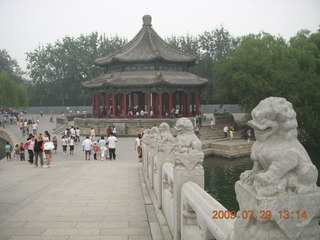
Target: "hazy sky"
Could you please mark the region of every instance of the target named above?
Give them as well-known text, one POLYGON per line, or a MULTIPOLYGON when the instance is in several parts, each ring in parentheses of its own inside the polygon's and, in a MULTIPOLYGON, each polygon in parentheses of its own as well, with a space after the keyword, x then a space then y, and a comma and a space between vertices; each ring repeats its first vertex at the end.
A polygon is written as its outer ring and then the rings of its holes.
POLYGON ((109 35, 117 35, 127 37, 130 41, 142 26, 142 16, 149 13, 152 17, 152 25, 157 32, 163 39, 172 35, 183 35, 187 33, 194 35, 213 29, 222 25, 234 36, 239 36, 264 31, 276 35, 281 35, 288 39, 301 29, 308 29, 312 31, 318 31, 320 23, 320 0, 0 0, 0 49, 6 49, 12 58, 16 59, 22 68, 26 68, 25 53, 32 51, 40 45, 51 43, 66 36, 77 36, 95 31, 109 35))

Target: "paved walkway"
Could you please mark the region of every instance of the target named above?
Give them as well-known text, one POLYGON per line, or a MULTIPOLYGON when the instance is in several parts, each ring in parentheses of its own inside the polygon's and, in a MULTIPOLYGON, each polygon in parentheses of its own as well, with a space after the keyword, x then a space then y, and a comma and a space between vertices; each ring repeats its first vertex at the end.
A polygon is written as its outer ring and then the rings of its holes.
MULTIPOLYGON (((80 145, 75 146, 75 155, 62 155, 61 145, 59 143, 58 153, 53 155, 51 168, 36 168, 27 162, 0 162, 0 240, 31 240, 48 239, 67 240, 91 240, 95 239, 106 240, 138 240, 151 239, 150 230, 138 171, 140 166, 133 148, 134 138, 119 138, 117 148, 117 161, 85 161, 80 145)), ((47 115, 40 119, 40 133, 48 129, 51 133, 54 125, 49 122, 47 115)), ((11 126, 10 129, 20 135, 18 126, 11 126)))

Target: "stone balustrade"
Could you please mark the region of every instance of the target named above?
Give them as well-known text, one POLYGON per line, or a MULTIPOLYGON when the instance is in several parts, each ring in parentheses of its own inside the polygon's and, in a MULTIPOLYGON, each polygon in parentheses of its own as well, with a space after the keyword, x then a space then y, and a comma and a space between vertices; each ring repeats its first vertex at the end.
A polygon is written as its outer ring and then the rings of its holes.
POLYGON ((254 163, 253 170, 248 170, 241 174, 240 179, 235 185, 236 195, 241 210, 231 218, 224 214, 213 220, 213 211, 225 213, 231 213, 203 190, 204 184, 204 173, 202 164, 204 156, 201 143, 193 131, 193 126, 190 120, 186 118, 182 118, 177 121, 175 126, 176 138, 171 135, 168 124, 162 123, 159 128, 155 127, 145 131, 143 138, 143 165, 146 181, 154 201, 154 206, 161 210, 174 240, 202 239, 225 240, 316 240, 320 239, 320 228, 318 224, 320 217, 320 189, 316 184, 318 172, 302 145, 297 141, 297 130, 296 115, 291 104, 284 99, 271 97, 264 100, 252 111, 252 120, 248 124, 255 129, 257 141, 253 144, 251 158, 254 163))

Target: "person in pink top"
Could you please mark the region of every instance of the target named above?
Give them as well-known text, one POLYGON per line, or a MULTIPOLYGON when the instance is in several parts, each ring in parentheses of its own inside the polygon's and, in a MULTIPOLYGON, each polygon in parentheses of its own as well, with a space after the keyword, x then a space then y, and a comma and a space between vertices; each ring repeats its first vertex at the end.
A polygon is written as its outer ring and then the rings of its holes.
POLYGON ((34 137, 35 136, 31 135, 27 138, 27 143, 26 143, 28 146, 28 150, 29 160, 30 164, 33 164, 34 150, 34 146, 35 140, 34 142, 34 137))

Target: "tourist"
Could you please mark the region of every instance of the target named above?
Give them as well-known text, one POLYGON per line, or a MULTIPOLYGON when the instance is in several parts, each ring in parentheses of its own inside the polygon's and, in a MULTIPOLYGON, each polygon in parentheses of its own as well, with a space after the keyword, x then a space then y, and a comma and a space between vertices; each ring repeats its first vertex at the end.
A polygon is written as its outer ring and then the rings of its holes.
POLYGON ((214 129, 215 127, 215 117, 213 116, 212 120, 211 118, 211 124, 210 122, 211 129, 214 129))
POLYGON ((228 130, 229 130, 227 125, 225 125, 223 129, 224 134, 225 138, 228 138, 228 130))
POLYGON ((55 147, 53 143, 52 141, 51 143, 51 137, 48 131, 45 131, 43 139, 45 143, 44 144, 44 149, 46 160, 46 166, 44 166, 50 168, 52 152, 51 152, 55 147))
POLYGON ((110 160, 114 159, 115 161, 116 159, 116 146, 117 138, 115 136, 111 135, 112 136, 109 136, 107 140, 108 144, 109 152, 110 160))
POLYGON ((112 134, 112 130, 113 130, 110 125, 109 127, 108 125, 107 132, 108 137, 110 133, 111 134, 112 134))
POLYGON ((198 123, 195 128, 195 134, 199 135, 200 131, 200 126, 198 123))
POLYGON ((106 146, 106 141, 104 140, 104 136, 101 136, 101 138, 99 142, 100 154, 100 160, 103 160, 105 158, 106 146))
POLYGON ((78 126, 75 131, 75 136, 76 136, 75 140, 78 144, 78 141, 80 144, 80 130, 78 126))
POLYGON ((150 118, 153 118, 154 113, 153 112, 152 108, 150 111, 150 118))
POLYGON ((55 153, 57 153, 58 140, 56 136, 54 136, 52 142, 53 140, 54 148, 55 153))
POLYGON ((20 153, 20 149, 19 144, 16 144, 14 150, 14 159, 17 161, 19 161, 20 155, 19 151, 20 153))
POLYGON ((73 155, 74 149, 74 141, 75 137, 73 136, 72 135, 69 141, 70 155, 73 155))
POLYGON ((7 142, 5 146, 5 150, 7 161, 10 160, 11 160, 11 146, 9 142, 7 142))
POLYGON ((175 119, 175 108, 172 108, 171 111, 172 118, 173 116, 175 119))
POLYGON ((175 118, 178 118, 179 116, 179 111, 178 107, 175 111, 175 118))
POLYGON ((66 135, 65 134, 62 138, 62 143, 63 151, 63 155, 66 155, 68 142, 69 141, 66 135))
POLYGON ((117 133, 116 126, 113 126, 112 133, 115 137, 117 133))
POLYGON ((246 132, 247 138, 247 142, 249 143, 251 138, 251 134, 252 134, 250 127, 246 132))
POLYGON ((92 128, 91 127, 90 134, 90 140, 93 142, 95 138, 95 130, 92 128))
POLYGON ((72 137, 73 136, 75 140, 75 138, 76 132, 73 126, 71 126, 70 133, 70 137, 72 137))
POLYGON ((96 141, 94 141, 92 147, 92 152, 94 159, 94 160, 98 160, 97 159, 98 146, 96 141))
POLYGON ((25 144, 28 150, 28 152, 29 160, 27 160, 31 163, 29 164, 33 164, 33 160, 34 154, 33 150, 34 146, 34 136, 31 134, 29 134, 29 138, 28 136, 27 140, 26 144, 25 144))
POLYGON ((234 135, 234 131, 231 127, 229 130, 229 140, 232 140, 234 135))
POLYGON ((142 125, 139 131, 139 132, 142 136, 144 133, 144 127, 142 125))
POLYGON ((34 137, 35 136, 37 135, 38 126, 36 122, 33 122, 32 125, 32 129, 34 137))
POLYGON ((51 113, 49 121, 52 123, 53 123, 53 112, 51 110, 51 113))
POLYGON ((43 111, 40 111, 41 118, 43 115, 43 111))
POLYGON ((85 153, 85 160, 90 160, 92 146, 92 142, 89 138, 89 137, 88 135, 84 141, 83 140, 82 146, 83 150, 85 153))
POLYGON ((137 138, 135 139, 134 150, 137 151, 138 155, 138 158, 139 162, 142 162, 142 135, 139 133, 137 138))
POLYGON ((35 163, 35 167, 38 167, 38 158, 40 158, 40 161, 41 167, 44 167, 43 156, 43 150, 42 146, 44 141, 43 140, 42 134, 40 132, 34 142, 34 151, 35 163))
POLYGON ((22 143, 21 142, 19 151, 20 157, 20 161, 25 161, 25 153, 24 144, 22 143))

